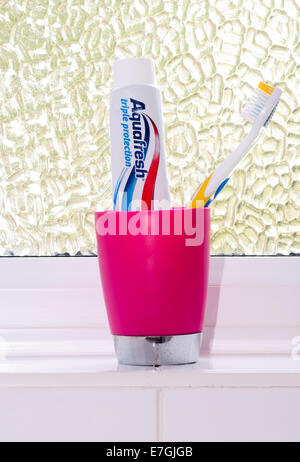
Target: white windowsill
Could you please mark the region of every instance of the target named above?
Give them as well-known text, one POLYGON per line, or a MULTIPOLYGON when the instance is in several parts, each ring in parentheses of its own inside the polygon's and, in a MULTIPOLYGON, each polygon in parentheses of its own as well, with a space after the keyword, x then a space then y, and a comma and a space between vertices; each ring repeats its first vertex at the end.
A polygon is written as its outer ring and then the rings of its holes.
POLYGON ((1 299, 0 326, 0 386, 16 385, 33 386, 56 385, 120 387, 251 386, 300 386, 300 362, 292 359, 292 339, 300 336, 300 310, 299 301, 300 257, 212 257, 203 347, 198 365, 165 367, 154 370, 150 368, 132 368, 118 365, 114 357, 112 341, 107 323, 96 258, 90 257, 70 258, 60 257, 56 258, 0 258, 0 295, 1 299))
POLYGON ((254 356, 250 355, 240 356, 223 355, 210 357, 201 355, 197 364, 178 366, 165 366, 157 368, 145 367, 123 366, 118 364, 112 353, 111 355, 86 358, 34 359, 10 361, 0 367, 0 389, 4 387, 58 387, 81 388, 175 388, 228 387, 280 387, 289 388, 300 387, 300 362, 286 356, 254 356))

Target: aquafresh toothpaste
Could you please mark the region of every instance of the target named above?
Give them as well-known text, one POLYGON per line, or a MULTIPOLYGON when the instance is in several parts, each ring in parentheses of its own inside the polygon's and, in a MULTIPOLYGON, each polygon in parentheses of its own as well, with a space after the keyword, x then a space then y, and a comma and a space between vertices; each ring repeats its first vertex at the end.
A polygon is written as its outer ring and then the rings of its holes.
POLYGON ((146 58, 132 58, 116 61, 113 66, 113 76, 114 88, 111 95, 110 110, 110 127, 114 210, 122 211, 139 210, 164 209, 170 208, 170 197, 166 169, 161 98, 160 91, 155 85, 155 72, 153 60, 146 58))

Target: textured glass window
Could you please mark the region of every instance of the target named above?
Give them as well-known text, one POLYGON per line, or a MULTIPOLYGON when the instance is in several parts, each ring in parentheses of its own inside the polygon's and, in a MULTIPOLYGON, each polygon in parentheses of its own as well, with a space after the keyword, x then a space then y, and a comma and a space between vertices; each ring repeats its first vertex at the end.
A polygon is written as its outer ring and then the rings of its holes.
POLYGON ((174 205, 186 204, 195 188, 245 136, 250 127, 240 116, 241 108, 260 80, 280 86, 284 94, 271 124, 232 176, 229 184, 212 206, 212 254, 287 254, 300 252, 300 161, 299 157, 300 127, 299 17, 300 7, 298 0, 203 0, 199 1, 93 0, 0 0, 0 134, 0 255, 26 255, 91 254, 96 252, 92 211, 111 208, 110 150, 108 120, 108 107, 111 84, 111 64, 117 58, 143 55, 154 58, 157 68, 157 79, 163 95, 168 171, 174 205))

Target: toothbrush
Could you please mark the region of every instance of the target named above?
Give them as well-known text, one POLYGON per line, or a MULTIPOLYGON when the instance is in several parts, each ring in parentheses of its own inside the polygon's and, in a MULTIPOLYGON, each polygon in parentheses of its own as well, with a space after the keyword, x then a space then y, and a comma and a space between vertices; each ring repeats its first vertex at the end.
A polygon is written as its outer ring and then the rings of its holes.
POLYGON ((261 128, 268 125, 277 107, 282 91, 280 88, 271 86, 261 81, 242 111, 242 117, 253 124, 252 128, 244 140, 240 144, 220 165, 205 181, 195 192, 189 205, 190 208, 195 208, 200 205, 206 207, 214 200, 229 180, 229 176, 238 163, 246 154, 259 133, 261 128))

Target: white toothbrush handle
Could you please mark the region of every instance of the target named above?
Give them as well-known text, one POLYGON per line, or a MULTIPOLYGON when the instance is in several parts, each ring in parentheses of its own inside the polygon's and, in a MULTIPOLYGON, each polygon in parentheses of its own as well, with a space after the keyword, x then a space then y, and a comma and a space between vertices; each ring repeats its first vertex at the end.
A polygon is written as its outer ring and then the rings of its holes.
POLYGON ((231 173, 238 163, 244 156, 248 151, 250 147, 260 131, 260 127, 256 127, 255 124, 245 138, 239 145, 217 168, 212 175, 208 184, 205 190, 205 197, 209 197, 216 191, 218 187, 231 173))

